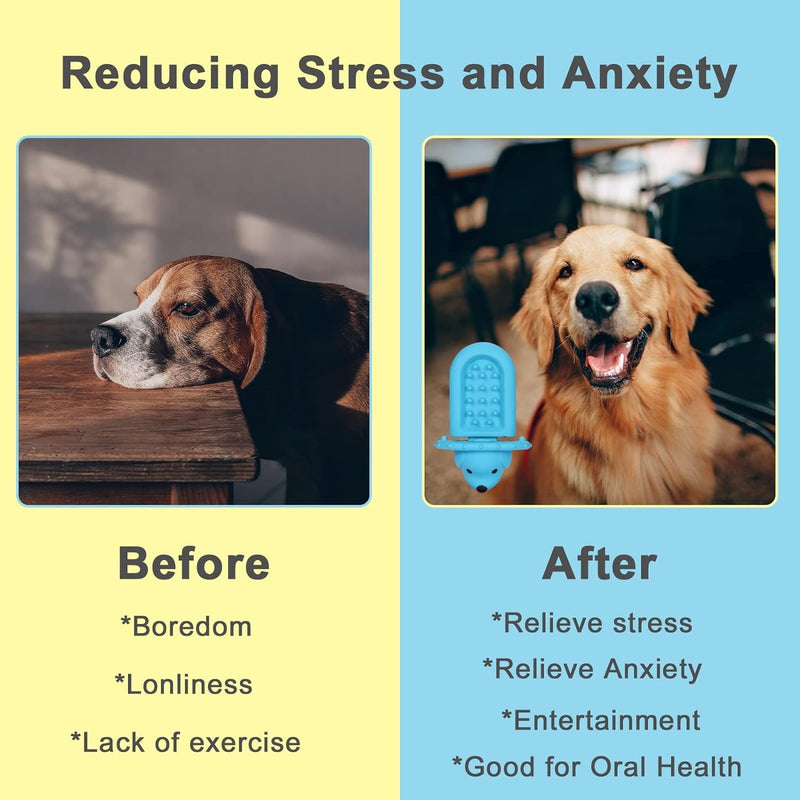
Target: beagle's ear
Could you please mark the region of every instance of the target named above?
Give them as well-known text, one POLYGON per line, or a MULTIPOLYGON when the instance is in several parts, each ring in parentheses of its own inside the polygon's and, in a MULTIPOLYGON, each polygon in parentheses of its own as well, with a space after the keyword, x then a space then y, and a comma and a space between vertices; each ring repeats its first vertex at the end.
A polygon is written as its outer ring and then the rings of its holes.
POLYGON ((153 291, 159 284, 164 275, 174 264, 171 262, 160 267, 154 272, 140 282, 134 290, 134 293, 139 303, 143 302, 153 291))
POLYGON ((550 311, 547 293, 548 280, 555 258, 556 250, 542 256, 534 266, 532 280, 523 297, 520 309, 511 320, 511 328, 536 350, 540 368, 543 372, 547 370, 553 359, 555 343, 555 326, 550 311))
POLYGON ((674 256, 670 248, 664 245, 662 257, 667 268, 668 285, 667 332, 671 348, 678 353, 686 353, 691 347, 689 334, 694 327, 698 314, 707 314, 712 301, 710 295, 703 289, 699 287, 695 281, 683 268, 674 256))
POLYGON ((247 314, 247 327, 250 338, 250 357, 248 365, 240 386, 244 389, 255 378, 262 366, 265 354, 267 333, 267 315, 260 292, 253 287, 249 310, 247 314))

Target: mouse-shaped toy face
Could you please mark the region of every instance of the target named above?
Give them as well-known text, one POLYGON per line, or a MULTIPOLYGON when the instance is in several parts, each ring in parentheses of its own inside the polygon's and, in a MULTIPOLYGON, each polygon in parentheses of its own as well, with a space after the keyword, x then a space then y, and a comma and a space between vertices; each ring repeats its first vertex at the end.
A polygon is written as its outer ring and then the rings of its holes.
POLYGON ((511 463, 512 454, 510 450, 463 450, 454 452, 456 465, 461 469, 468 484, 479 492, 483 493, 494 487, 499 481, 504 471, 511 463))

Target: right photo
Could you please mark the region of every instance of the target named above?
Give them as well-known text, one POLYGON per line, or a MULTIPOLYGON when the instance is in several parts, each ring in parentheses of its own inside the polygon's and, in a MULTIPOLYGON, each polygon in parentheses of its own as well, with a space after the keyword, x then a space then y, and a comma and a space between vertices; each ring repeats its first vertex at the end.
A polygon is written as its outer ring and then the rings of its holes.
POLYGON ((768 137, 430 138, 424 152, 425 447, 424 498, 429 505, 660 506, 768 506, 775 501, 776 395, 776 146, 768 137))

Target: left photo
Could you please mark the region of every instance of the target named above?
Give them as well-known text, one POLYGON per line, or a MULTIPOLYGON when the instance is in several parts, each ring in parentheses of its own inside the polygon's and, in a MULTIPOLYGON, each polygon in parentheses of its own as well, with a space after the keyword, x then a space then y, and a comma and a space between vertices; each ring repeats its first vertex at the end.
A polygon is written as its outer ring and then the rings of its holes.
POLYGON ((27 138, 18 147, 18 497, 24 505, 196 505, 200 504, 362 506, 370 500, 370 145, 362 138, 27 138))

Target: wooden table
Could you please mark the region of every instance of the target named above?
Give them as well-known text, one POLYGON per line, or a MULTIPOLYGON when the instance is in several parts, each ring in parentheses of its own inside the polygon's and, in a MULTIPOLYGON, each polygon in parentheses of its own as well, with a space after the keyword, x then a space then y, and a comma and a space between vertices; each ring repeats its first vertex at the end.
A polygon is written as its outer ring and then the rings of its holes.
POLYGON ((258 470, 257 452, 251 440, 234 385, 229 382, 177 389, 131 390, 97 378, 93 369, 88 333, 93 326, 114 314, 21 314, 19 344, 19 498, 25 504, 216 504, 230 502, 232 482, 253 480, 258 470))

